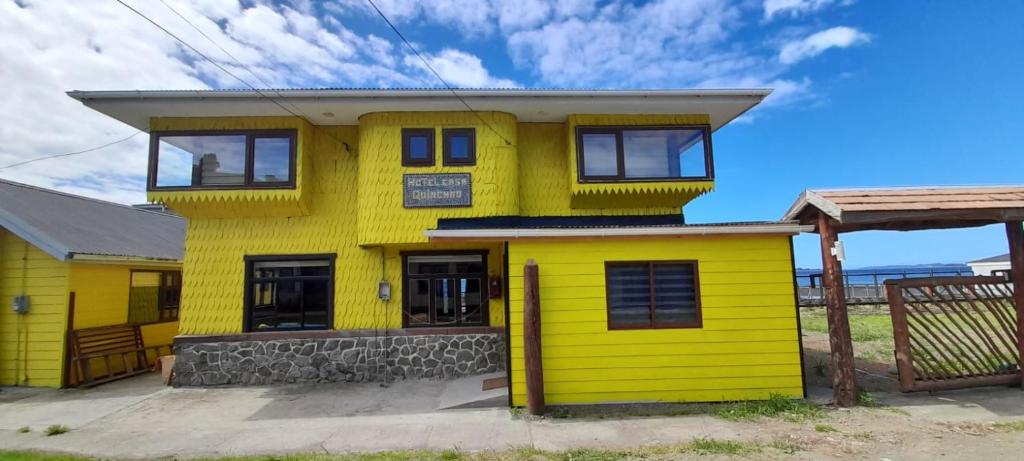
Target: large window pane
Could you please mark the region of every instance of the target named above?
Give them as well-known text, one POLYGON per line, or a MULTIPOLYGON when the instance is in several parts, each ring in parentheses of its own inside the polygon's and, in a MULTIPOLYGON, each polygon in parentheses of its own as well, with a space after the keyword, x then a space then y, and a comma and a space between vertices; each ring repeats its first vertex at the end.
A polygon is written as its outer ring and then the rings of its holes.
POLYGON ((655 264, 653 268, 655 280, 655 319, 656 323, 677 324, 694 324, 698 322, 697 313, 694 272, 692 264, 655 264))
POLYGON ((487 273, 485 255, 479 254, 425 254, 405 256, 406 269, 404 273, 403 282, 406 292, 403 308, 406 327, 484 325, 488 322, 487 309, 487 273))
POLYGON ((648 264, 616 264, 607 266, 608 294, 608 309, 610 323, 625 326, 642 326, 650 324, 651 310, 649 276, 648 264))
POLYGON ((309 329, 330 329, 331 294, 333 289, 333 279, 331 275, 331 261, 322 259, 310 259, 308 260, 255 261, 251 263, 250 296, 250 303, 248 307, 250 315, 249 331, 263 331, 309 329))
POLYGON ((711 176, 708 168, 710 149, 706 148, 708 134, 706 127, 650 128, 603 127, 599 128, 581 128, 581 152, 580 159, 583 163, 583 179, 612 180, 636 180, 651 179, 655 180, 702 179, 711 176), (622 165, 618 164, 618 143, 621 143, 622 165))
POLYGON ((291 161, 291 142, 289 138, 265 138, 259 137, 254 140, 254 151, 253 182, 260 183, 288 182, 290 178, 289 168, 291 161))
POLYGON ((626 178, 667 178, 700 177, 706 176, 703 130, 697 129, 682 129, 648 130, 623 130, 623 146, 626 178))
POLYGON ((157 137, 155 157, 156 167, 150 182, 153 187, 242 187, 256 185, 289 184, 292 175, 295 134, 272 132, 237 133, 153 134, 157 137))
POLYGON ((587 133, 582 135, 583 161, 584 170, 583 171, 584 176, 616 176, 618 172, 617 159, 616 134, 612 133, 587 133))
POLYGON ((141 324, 171 321, 177 320, 181 287, 181 273, 176 271, 131 271, 130 278, 128 308, 128 323, 141 324))

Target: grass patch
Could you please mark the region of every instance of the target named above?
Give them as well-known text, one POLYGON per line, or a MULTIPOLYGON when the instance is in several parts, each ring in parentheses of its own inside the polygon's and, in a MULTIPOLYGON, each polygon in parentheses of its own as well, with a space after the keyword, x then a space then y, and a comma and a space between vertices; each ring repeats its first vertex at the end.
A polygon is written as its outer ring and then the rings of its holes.
POLYGON ((876 400, 873 395, 868 392, 864 390, 859 390, 857 397, 857 405, 870 408, 878 408, 884 406, 876 400))
MULTIPOLYGON (((871 313, 859 314, 851 311, 849 318, 852 340, 858 342, 865 342, 881 340, 891 340, 893 336, 891 318, 888 313, 871 313)), ((828 333, 827 319, 824 309, 801 310, 801 327, 807 331, 822 333, 828 333)))
POLYGON ((840 431, 833 426, 826 424, 817 424, 814 428, 815 431, 821 433, 837 433, 840 431))
POLYGON ((1018 421, 1000 422, 992 424, 992 427, 998 430, 1008 432, 1024 432, 1024 420, 1020 420, 1018 421))
MULTIPOLYGON (((332 455, 307 453, 303 454, 267 455, 202 458, 206 461, 611 461, 675 459, 680 455, 715 456, 745 456, 761 453, 767 450, 776 450, 790 455, 801 450, 797 446, 782 440, 766 443, 699 438, 683 444, 647 446, 621 450, 593 449, 577 449, 553 452, 528 447, 501 451, 464 452, 454 449, 436 451, 420 450, 393 451, 373 453, 357 453, 332 455)), ((0 461, 98 461, 103 458, 97 458, 53 453, 20 451, 0 451, 0 461)))
POLYGON ((67 426, 61 425, 52 425, 46 428, 45 433, 48 436, 54 436, 63 434, 68 432, 71 430, 67 426))
POLYGON ((822 410, 817 406, 803 400, 793 399, 777 394, 772 394, 768 400, 760 401, 740 402, 718 406, 713 411, 714 415, 730 421, 750 421, 759 419, 763 417, 772 418, 781 418, 786 421, 797 422, 818 418, 822 416, 822 410))
POLYGON ((31 432, 31 428, 27 426, 23 426, 18 429, 18 433, 27 433, 31 432))

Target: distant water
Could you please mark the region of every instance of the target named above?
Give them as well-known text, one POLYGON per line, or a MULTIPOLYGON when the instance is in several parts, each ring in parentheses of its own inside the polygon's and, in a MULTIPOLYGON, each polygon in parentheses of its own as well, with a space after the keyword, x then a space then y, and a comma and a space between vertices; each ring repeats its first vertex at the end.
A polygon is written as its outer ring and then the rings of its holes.
MULTIPOLYGON (((846 279, 846 283, 853 285, 874 284, 876 279, 872 274, 877 274, 877 282, 880 283, 887 279, 893 278, 941 276, 973 275, 970 267, 964 264, 939 264, 933 265, 890 266, 854 269, 843 268, 846 279)), ((799 286, 810 286, 810 275, 821 274, 821 269, 802 269, 797 269, 797 279, 799 286)), ((820 278, 818 278, 815 283, 820 285, 820 278)))

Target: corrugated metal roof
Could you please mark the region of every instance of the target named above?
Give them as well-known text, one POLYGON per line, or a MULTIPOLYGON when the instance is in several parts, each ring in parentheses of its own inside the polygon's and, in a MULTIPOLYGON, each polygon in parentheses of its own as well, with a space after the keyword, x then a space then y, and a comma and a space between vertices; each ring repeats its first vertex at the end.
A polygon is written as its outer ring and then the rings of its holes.
POLYGON ((993 256, 969 262, 968 264, 977 263, 984 263, 1005 262, 1010 262, 1010 257, 1009 253, 1000 255, 993 256))
POLYGON ((87 255, 179 261, 184 258, 185 219, 174 215, 144 210, 128 206, 60 192, 0 179, 0 226, 15 234, 58 259, 66 260, 78 255, 87 255))

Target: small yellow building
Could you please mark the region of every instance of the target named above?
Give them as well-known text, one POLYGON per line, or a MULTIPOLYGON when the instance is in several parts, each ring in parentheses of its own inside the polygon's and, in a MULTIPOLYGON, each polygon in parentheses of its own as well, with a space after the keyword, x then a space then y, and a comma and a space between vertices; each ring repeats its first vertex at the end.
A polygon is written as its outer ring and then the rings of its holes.
POLYGON ((274 90, 272 100, 255 91, 73 92, 69 94, 94 109, 150 133, 149 198, 181 213, 188 221, 179 334, 175 341, 177 385, 255 384, 457 377, 508 370, 510 403, 525 404, 523 336, 523 265, 531 258, 539 264, 544 383, 548 404, 652 401, 669 402, 762 399, 773 393, 801 397, 803 385, 790 238, 802 228, 786 222, 687 224, 682 207, 714 188, 713 133, 761 101, 769 90, 574 91, 570 90, 460 90, 457 97, 445 90, 366 90, 274 90))
POLYGON ((75 384, 71 370, 69 337, 72 331, 95 327, 126 324, 139 324, 145 345, 170 344, 177 331, 178 298, 180 290, 185 221, 177 216, 63 193, 0 179, 0 297, 4 304, 0 312, 0 385, 59 387, 75 384))

